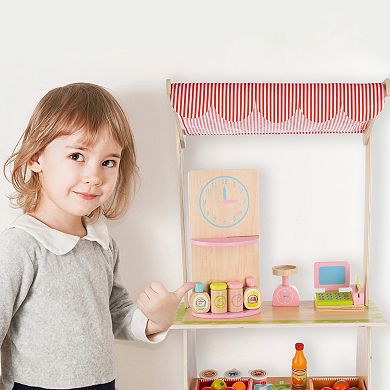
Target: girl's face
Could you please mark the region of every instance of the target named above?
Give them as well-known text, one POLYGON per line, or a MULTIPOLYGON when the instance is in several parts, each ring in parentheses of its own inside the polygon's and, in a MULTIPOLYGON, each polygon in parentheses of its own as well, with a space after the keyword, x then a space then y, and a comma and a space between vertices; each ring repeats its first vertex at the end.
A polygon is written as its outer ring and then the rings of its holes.
POLYGON ((83 129, 68 136, 59 137, 46 146, 42 152, 34 156, 29 165, 34 172, 38 172, 42 188, 40 199, 37 209, 50 214, 57 213, 57 217, 79 217, 90 214, 93 210, 102 205, 114 191, 118 176, 121 151, 122 149, 105 131, 96 143, 87 147, 83 142, 83 129))

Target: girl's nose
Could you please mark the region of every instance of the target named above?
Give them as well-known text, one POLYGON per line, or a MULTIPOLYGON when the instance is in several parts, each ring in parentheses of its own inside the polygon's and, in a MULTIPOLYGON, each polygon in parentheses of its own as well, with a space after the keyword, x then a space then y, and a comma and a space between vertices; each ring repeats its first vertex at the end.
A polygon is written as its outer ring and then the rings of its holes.
POLYGON ((88 175, 83 177, 83 181, 84 183, 98 186, 102 184, 102 182, 99 176, 97 175, 88 175))

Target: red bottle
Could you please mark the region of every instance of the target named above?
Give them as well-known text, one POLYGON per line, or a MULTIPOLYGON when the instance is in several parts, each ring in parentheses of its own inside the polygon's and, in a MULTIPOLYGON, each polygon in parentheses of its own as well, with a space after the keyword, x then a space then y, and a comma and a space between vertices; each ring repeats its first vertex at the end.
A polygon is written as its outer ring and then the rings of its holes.
POLYGON ((303 343, 296 343, 295 346, 296 352, 294 357, 292 360, 292 390, 299 390, 306 389, 307 381, 307 361, 303 353, 304 345, 303 343))

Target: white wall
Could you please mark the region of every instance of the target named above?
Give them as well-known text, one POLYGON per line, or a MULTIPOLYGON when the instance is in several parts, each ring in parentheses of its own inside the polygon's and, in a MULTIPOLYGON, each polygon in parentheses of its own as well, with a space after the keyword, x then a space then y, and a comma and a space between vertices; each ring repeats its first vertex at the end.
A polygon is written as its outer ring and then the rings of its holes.
MULTIPOLYGON (((122 104, 131 121, 136 140, 142 181, 137 197, 125 219, 111 223, 111 231, 121 247, 123 280, 134 296, 153 280, 161 280, 172 290, 181 283, 181 259, 175 145, 172 114, 165 95, 165 78, 175 81, 329 81, 352 82, 381 81, 390 75, 390 52, 388 48, 388 14, 390 7, 385 0, 304 1, 172 1, 76 1, 58 2, 38 1, 2 4, 0 28, 1 57, 0 66, 0 156, 2 163, 19 138, 37 101, 51 88, 75 81, 95 82, 109 88, 122 104)), ((269 299, 278 280, 271 273, 272 264, 295 262, 302 270, 292 281, 307 299, 312 294, 312 264, 315 259, 348 258, 357 271, 362 252, 363 168, 363 150, 360 136, 274 137, 223 138, 190 140, 186 156, 186 166, 192 168, 254 167, 259 169, 261 181, 261 271, 264 296, 269 299)), ((215 367, 221 370, 230 368, 263 367, 274 375, 288 375, 293 345, 297 339, 305 341, 311 374, 354 374, 356 332, 352 329, 312 329, 308 331, 299 328, 291 330, 229 330, 219 332, 203 331, 198 336, 199 368, 215 367)), ((371 294, 386 316, 390 319, 390 304, 385 292, 389 270, 390 247, 387 239, 390 231, 389 182, 390 108, 386 107, 376 124, 373 165, 373 212, 371 294)), ((121 388, 156 388, 169 377, 170 389, 181 389, 182 375, 181 332, 171 331, 164 343, 154 346, 117 342, 118 382, 121 388)), ((390 333, 388 327, 373 330, 373 388, 387 381, 386 369, 389 365, 390 333)), ((1 177, 0 213, 2 230, 18 213, 10 209, 5 195, 11 191, 9 184, 1 177)))

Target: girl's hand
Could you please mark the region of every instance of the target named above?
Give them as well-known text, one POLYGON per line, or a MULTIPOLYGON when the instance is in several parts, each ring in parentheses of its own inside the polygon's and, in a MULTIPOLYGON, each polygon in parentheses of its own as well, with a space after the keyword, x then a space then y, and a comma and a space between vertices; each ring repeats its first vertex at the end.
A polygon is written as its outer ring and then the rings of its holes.
POLYGON ((149 320, 147 326, 146 333, 147 335, 167 330, 173 323, 176 317, 177 308, 181 300, 188 291, 194 288, 194 283, 186 283, 173 292, 168 291, 164 286, 164 285, 158 282, 153 282, 150 286, 145 289, 145 291, 140 294, 137 300, 137 305, 149 320))

